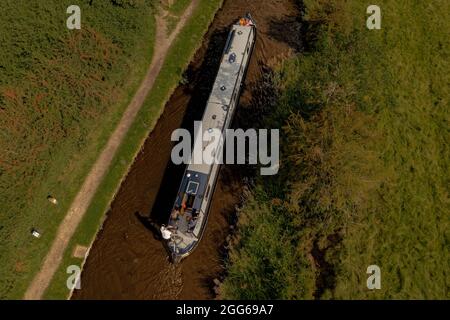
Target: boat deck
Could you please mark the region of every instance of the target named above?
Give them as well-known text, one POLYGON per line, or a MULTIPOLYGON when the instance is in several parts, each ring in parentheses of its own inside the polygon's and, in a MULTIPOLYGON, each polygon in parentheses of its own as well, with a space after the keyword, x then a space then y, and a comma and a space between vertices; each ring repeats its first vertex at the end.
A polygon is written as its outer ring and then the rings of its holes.
POLYGON ((198 240, 194 233, 195 228, 200 222, 198 218, 195 221, 195 225, 189 223, 194 219, 191 213, 187 211, 178 213, 176 218, 171 217, 168 225, 174 228, 173 233, 172 239, 180 253, 187 250, 193 246, 198 240))

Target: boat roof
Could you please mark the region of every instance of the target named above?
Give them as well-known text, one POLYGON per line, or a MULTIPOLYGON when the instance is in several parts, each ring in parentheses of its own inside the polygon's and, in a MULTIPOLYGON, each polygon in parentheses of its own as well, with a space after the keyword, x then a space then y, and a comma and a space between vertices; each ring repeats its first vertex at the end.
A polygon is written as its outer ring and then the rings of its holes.
POLYGON ((225 50, 215 82, 208 102, 210 103, 229 106, 233 95, 235 94, 236 76, 241 69, 244 55, 249 45, 249 38, 253 28, 246 26, 234 25, 230 33, 230 37, 226 45, 225 50), (234 63, 229 62, 234 60, 234 63))
MULTIPOLYGON (((234 95, 239 95, 239 87, 236 87, 237 78, 236 76, 240 71, 242 67, 245 51, 249 49, 250 45, 249 38, 253 28, 247 26, 233 25, 225 48, 223 57, 214 84, 212 91, 208 100, 206 109, 202 119, 202 138, 204 132, 212 128, 218 129, 223 132, 225 123, 230 105, 234 95)), ((190 163, 188 170, 209 174, 211 166, 205 163, 200 164, 190 163)), ((202 151, 207 146, 208 142, 199 141, 202 143, 202 149, 193 147, 193 152, 198 151, 202 151)), ((202 155, 194 155, 194 158, 202 159, 202 155)))

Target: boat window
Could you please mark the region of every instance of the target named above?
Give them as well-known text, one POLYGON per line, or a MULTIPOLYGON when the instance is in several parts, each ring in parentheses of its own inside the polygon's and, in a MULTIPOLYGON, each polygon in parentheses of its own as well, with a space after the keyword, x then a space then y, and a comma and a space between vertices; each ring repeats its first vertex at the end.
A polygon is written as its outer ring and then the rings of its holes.
POLYGON ((199 183, 192 181, 191 180, 188 184, 186 191, 186 193, 192 195, 196 195, 198 190, 199 184, 199 183))
POLYGON ((227 38, 227 43, 226 43, 224 51, 226 55, 227 53, 228 55, 230 48, 231 50, 231 46, 235 35, 235 30, 233 30, 229 35, 228 40, 227 38))
POLYGON ((189 195, 186 202, 186 206, 188 209, 192 209, 193 205, 194 205, 195 197, 194 195, 189 195))
POLYGON ((184 193, 182 196, 182 200, 180 206, 180 213, 183 214, 185 213, 183 212, 189 211, 191 210, 195 201, 196 195, 187 193, 184 193))
POLYGON ((237 93, 236 94, 236 90, 233 95, 232 100, 235 101, 237 93))

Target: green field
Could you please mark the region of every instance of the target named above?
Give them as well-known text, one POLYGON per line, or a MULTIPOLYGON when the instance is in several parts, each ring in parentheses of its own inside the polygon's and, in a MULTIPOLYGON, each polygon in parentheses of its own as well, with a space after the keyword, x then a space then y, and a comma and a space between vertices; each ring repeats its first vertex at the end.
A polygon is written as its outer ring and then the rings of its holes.
POLYGON ((40 265, 54 237, 57 228, 82 182, 144 76, 151 59, 154 30, 154 10, 151 0, 131 1, 127 0, 77 1, 81 9, 82 30, 70 30, 66 29, 66 8, 73 3, 67 0, 3 0, 0 5, 0 42, 0 151, 0 299, 11 298, 20 298, 40 265), (39 230, 43 236, 39 239, 31 237, 31 228, 39 230), (59 202, 57 206, 52 205, 46 198, 53 195, 59 202))
POLYGON ((282 128, 281 169, 278 176, 258 179, 240 213, 238 229, 228 263, 228 275, 222 287, 223 298, 268 299, 449 299, 449 196, 450 176, 449 159, 450 17, 450 1, 378 1, 382 14, 382 30, 366 29, 366 9, 372 1, 306 0, 305 4, 305 39, 316 39, 309 51, 283 63, 275 73, 272 80, 276 93, 276 102, 268 109, 273 110, 260 121, 262 126, 282 128), (381 290, 368 290, 366 285, 368 265, 381 267, 381 290))

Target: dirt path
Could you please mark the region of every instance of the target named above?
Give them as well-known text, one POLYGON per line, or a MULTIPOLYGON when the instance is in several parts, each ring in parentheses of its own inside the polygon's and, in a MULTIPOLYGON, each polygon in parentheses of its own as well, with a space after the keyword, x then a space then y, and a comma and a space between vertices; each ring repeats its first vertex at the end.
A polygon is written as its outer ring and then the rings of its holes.
POLYGON ((24 295, 24 299, 31 300, 41 299, 53 276, 61 263, 64 253, 72 236, 87 210, 97 189, 99 186, 127 132, 132 124, 146 97, 153 85, 162 67, 166 55, 172 43, 184 26, 192 14, 199 0, 193 0, 181 17, 175 29, 168 38, 166 34, 166 23, 164 17, 165 11, 156 17, 156 33, 154 53, 150 67, 141 85, 123 115, 118 125, 108 141, 104 149, 95 163, 74 200, 67 214, 59 227, 54 241, 42 265, 40 270, 36 275, 24 295))

